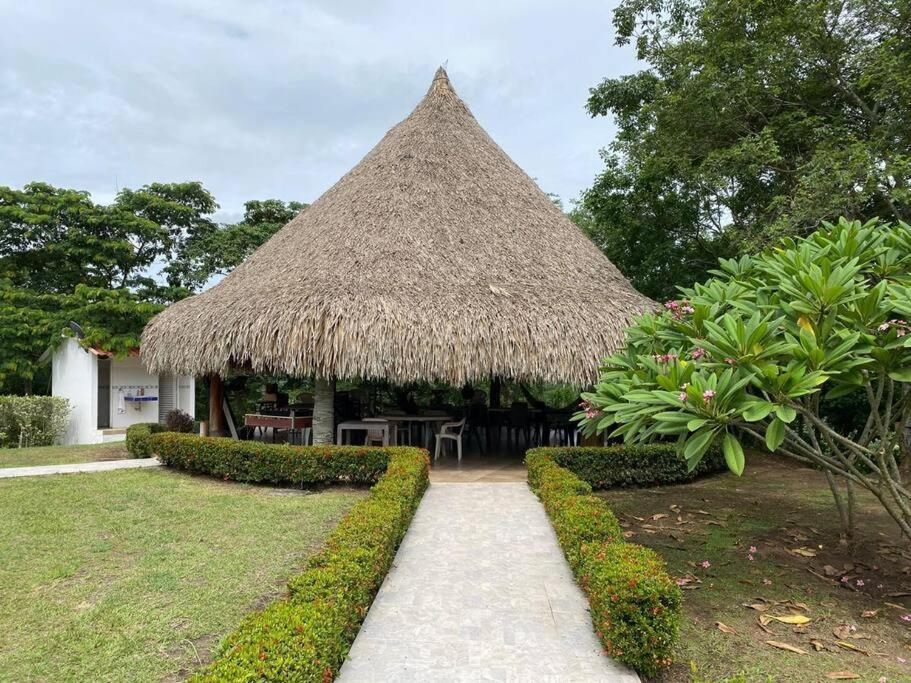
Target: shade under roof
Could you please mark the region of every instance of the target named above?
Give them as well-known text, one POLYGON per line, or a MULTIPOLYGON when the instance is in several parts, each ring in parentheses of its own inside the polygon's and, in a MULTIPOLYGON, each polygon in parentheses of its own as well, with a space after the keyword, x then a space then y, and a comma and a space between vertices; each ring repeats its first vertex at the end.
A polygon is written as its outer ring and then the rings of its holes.
POLYGON ((519 379, 586 384, 596 379, 600 361, 622 343, 624 330, 638 315, 656 304, 636 291, 616 268, 481 128, 440 68, 423 100, 405 120, 393 127, 362 161, 212 289, 169 306, 145 327, 140 351, 149 371, 202 375, 243 367, 296 376, 386 378, 395 382, 443 380, 458 384, 494 374, 519 379))

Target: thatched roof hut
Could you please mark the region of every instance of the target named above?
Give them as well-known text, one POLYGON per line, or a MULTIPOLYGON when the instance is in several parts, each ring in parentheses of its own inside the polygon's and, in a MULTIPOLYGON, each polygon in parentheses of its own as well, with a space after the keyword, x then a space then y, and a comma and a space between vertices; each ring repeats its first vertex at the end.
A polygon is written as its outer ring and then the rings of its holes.
POLYGON ((634 290, 627 280, 482 129, 440 68, 422 102, 356 166, 212 289, 172 305, 149 323, 142 336, 142 358, 151 371, 206 375, 241 366, 298 376, 385 378, 397 382, 438 379, 456 383, 492 375, 583 384, 594 381, 600 360, 619 345, 632 318, 655 304, 634 290))

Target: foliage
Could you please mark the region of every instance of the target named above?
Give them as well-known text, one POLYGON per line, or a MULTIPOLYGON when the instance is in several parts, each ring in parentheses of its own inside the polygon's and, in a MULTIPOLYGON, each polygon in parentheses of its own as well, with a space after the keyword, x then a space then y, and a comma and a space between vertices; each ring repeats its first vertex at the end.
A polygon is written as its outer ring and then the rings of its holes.
MULTIPOLYGON (((214 663, 191 680, 198 681, 253 680, 286 680, 323 682, 335 678, 374 597, 390 567, 395 554, 428 483, 428 456, 425 450, 411 448, 390 448, 383 451, 389 466, 371 491, 370 497, 356 504, 331 534, 324 548, 310 559, 304 572, 289 581, 289 597, 247 617, 235 631, 226 638, 214 663)), ((355 460, 345 457, 345 449, 314 449, 310 451, 323 451, 327 460, 335 456, 345 459, 352 477, 359 478, 362 473, 355 460)), ((200 437, 181 437, 194 440, 202 446, 206 440, 200 437)), ((346 468, 342 465, 328 468, 341 474, 346 468)), ((279 446, 266 446, 267 450, 285 451, 279 446)), ((253 457, 263 457, 263 450, 253 457)))
POLYGON ((135 190, 123 189, 109 206, 94 203, 87 192, 59 188, 43 183, 30 183, 20 190, 0 186, 0 389, 31 394, 35 380, 47 381, 47 369, 38 361, 47 348, 56 346, 70 321, 74 321, 86 331, 83 343, 121 356, 137 348, 142 328, 164 305, 185 297, 202 287, 213 275, 222 274, 240 262, 305 205, 271 200, 248 202, 242 224, 219 226, 211 216, 219 208, 211 194, 198 182, 177 183, 152 183, 135 190))
POLYGON ((164 464, 195 473, 212 475, 227 480, 243 482, 303 487, 329 484, 341 481, 352 484, 374 483, 386 469, 391 450, 379 447, 331 446, 296 446, 265 444, 260 442, 198 436, 168 432, 162 432, 151 437, 151 448, 164 464))
POLYGON ((227 273, 243 261, 282 227, 308 205, 295 201, 285 202, 275 199, 246 201, 243 219, 240 223, 222 225, 188 242, 181 256, 185 269, 192 270, 204 276, 203 282, 212 276, 227 273))
POLYGON ((0 396, 0 447, 24 447, 53 445, 66 429, 70 411, 69 400, 60 397, 38 396, 0 396))
MULTIPOLYGON (((680 589, 668 575, 662 560, 652 551, 624 541, 617 519, 604 501, 591 494, 591 486, 554 461, 555 449, 541 448, 528 451, 526 458, 530 486, 540 498, 551 519, 560 544, 578 581, 588 597, 595 629, 608 654, 646 676, 653 676, 672 663, 672 649, 679 633, 680 589)), ((563 449, 567 458, 573 449, 563 449)))
POLYGON ((829 477, 846 533, 851 534, 853 486, 863 486, 875 495, 907 534, 911 537, 911 498, 893 453, 896 444, 906 451, 905 431, 911 414, 911 328, 901 316, 911 316, 911 228, 906 224, 840 221, 799 240, 785 239, 780 246, 756 256, 722 261, 712 280, 683 291, 683 300, 666 302, 664 312, 643 316, 629 332, 625 350, 609 358, 594 393, 583 394, 585 410, 576 415, 589 433, 615 426, 612 435, 632 444, 676 437, 679 450, 694 469, 713 444, 720 445, 729 468, 739 475, 745 466, 742 439, 751 438, 776 452, 823 469, 829 477), (867 398, 861 433, 825 421, 825 401, 861 390, 867 398), (847 488, 843 498, 834 479, 839 476, 847 488))
POLYGON ((166 427, 156 422, 154 423, 138 423, 128 426, 126 430, 126 448, 131 458, 148 458, 152 456, 153 452, 150 437, 154 434, 164 431, 166 427))
POLYGON ((678 453, 675 444, 669 443, 642 444, 619 444, 606 447, 559 447, 535 449, 548 454, 557 465, 567 469, 596 489, 623 487, 641 487, 689 482, 701 475, 719 471, 725 468, 725 461, 719 448, 711 448, 693 470, 689 469, 686 461, 678 453))
POLYGON ((619 129, 613 144, 603 153, 607 168, 582 199, 593 237, 639 289, 654 297, 672 296, 674 286, 701 281, 716 258, 737 255, 785 235, 800 236, 837 217, 907 219, 911 216, 908 189, 911 153, 911 10, 905 0, 820 0, 812 2, 755 2, 751 0, 623 0, 613 15, 618 44, 633 44, 646 69, 623 77, 606 79, 592 89, 587 109, 593 116, 612 115, 619 129))
POLYGON ((194 430, 194 419, 189 415, 180 409, 175 409, 170 411, 166 414, 164 423, 166 431, 182 433, 192 433, 194 430))

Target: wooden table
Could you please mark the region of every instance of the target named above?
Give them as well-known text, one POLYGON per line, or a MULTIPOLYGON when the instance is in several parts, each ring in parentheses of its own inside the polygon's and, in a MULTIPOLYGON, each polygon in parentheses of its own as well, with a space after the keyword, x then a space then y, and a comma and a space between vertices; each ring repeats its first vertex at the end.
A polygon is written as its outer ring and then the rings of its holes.
POLYGON ((284 415, 254 414, 244 414, 244 425, 253 428, 259 428, 263 430, 270 428, 273 430, 273 441, 274 443, 276 430, 282 429, 291 432, 299 430, 302 432, 302 443, 306 445, 308 442, 313 420, 312 416, 284 415))
POLYGON ((372 420, 368 419, 366 420, 355 420, 342 422, 337 425, 337 434, 336 443, 342 446, 345 431, 349 432, 348 440, 350 444, 350 431, 381 430, 383 437, 383 446, 390 446, 390 425, 389 421, 382 419, 378 419, 372 420))
MULTIPOLYGON (((393 423, 419 424, 422 429, 422 441, 427 445, 430 441, 430 436, 424 434, 424 427, 429 424, 431 426, 436 423, 442 423, 454 421, 453 417, 449 415, 380 415, 378 418, 393 423)), ((392 443, 397 444, 397 430, 392 430, 392 443)))

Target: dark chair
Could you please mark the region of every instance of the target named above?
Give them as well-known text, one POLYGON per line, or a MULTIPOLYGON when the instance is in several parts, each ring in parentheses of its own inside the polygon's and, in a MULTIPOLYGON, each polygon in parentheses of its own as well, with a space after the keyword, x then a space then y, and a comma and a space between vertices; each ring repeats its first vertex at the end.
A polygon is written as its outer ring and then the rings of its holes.
POLYGON ((531 447, 531 422, 528 404, 524 402, 515 402, 511 405, 507 427, 507 448, 512 451, 512 443, 514 438, 517 448, 520 434, 523 437, 526 450, 531 447))

